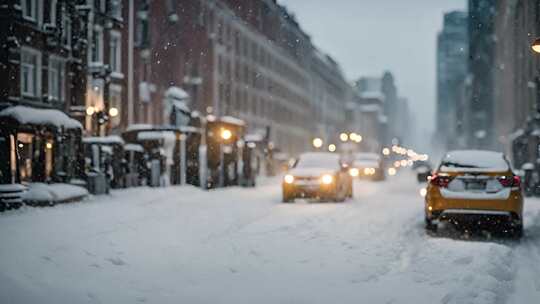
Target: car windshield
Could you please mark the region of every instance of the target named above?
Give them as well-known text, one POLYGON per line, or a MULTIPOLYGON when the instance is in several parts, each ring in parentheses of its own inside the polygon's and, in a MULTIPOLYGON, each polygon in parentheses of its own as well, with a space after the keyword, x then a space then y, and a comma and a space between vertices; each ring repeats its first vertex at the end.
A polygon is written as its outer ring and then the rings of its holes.
POLYGON ((339 156, 335 154, 325 153, 314 153, 312 154, 305 154, 300 156, 294 168, 319 168, 330 169, 334 170, 340 167, 339 156))
POLYGON ((540 302, 540 0, 0 0, 0 304, 172 304, 282 304, 418 303, 423 304, 532 304, 540 302))

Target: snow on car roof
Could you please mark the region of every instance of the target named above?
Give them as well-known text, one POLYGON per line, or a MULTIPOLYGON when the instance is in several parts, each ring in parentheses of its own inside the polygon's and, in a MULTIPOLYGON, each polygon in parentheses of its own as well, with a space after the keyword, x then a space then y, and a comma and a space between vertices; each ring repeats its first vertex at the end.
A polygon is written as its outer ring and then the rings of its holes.
POLYGON ((448 152, 444 157, 441 163, 440 170, 448 172, 465 171, 505 171, 509 170, 509 166, 505 158, 503 153, 483 150, 457 150, 448 152))

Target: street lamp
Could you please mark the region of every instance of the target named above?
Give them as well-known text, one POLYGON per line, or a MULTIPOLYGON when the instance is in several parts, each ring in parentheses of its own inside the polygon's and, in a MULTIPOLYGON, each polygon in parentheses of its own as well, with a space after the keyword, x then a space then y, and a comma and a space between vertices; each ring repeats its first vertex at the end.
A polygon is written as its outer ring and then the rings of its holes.
POLYGON ((119 114, 119 110, 115 107, 111 107, 109 110, 109 114, 111 117, 115 117, 119 114))
POLYGON ((89 116, 91 116, 95 113, 96 109, 92 106, 90 106, 86 108, 86 114, 89 116))
POLYGON ((540 37, 535 39, 531 46, 532 50, 537 53, 540 53, 540 37))
POLYGON ((313 146, 318 149, 322 147, 323 143, 323 140, 320 138, 314 138, 312 142, 313 146))

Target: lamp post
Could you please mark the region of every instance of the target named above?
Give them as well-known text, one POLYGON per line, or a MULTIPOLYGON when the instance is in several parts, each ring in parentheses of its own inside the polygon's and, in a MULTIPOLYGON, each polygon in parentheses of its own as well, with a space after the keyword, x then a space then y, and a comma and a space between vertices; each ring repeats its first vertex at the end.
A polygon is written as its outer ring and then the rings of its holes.
POLYGON ((223 128, 220 133, 221 140, 220 143, 220 164, 219 181, 219 185, 220 187, 224 187, 225 179, 225 157, 224 153, 225 143, 231 139, 232 137, 232 133, 230 130, 223 128))

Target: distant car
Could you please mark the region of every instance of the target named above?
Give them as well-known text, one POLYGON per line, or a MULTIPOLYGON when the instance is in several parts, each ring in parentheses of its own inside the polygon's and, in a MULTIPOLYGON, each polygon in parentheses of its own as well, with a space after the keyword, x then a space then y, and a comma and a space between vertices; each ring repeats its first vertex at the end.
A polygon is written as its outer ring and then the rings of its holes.
POLYGON ((428 181, 428 177, 431 175, 432 167, 428 162, 420 161, 416 161, 418 162, 415 162, 412 168, 416 172, 417 176, 417 181, 420 183, 425 183, 428 181))
POLYGON ((523 211, 523 200, 520 177, 513 173, 507 159, 502 153, 479 150, 463 150, 448 152, 437 169, 429 179, 425 200, 425 216, 426 230, 437 231, 437 222, 442 221, 460 222, 463 224, 472 225, 472 228, 485 225, 502 227, 504 231, 509 231, 513 237, 521 237, 523 229, 522 215, 523 211))
POLYGON ((360 153, 356 153, 349 170, 351 176, 356 177, 364 178, 373 180, 380 181, 385 179, 385 172, 382 158, 379 154, 375 153, 369 153, 364 152, 360 153))
POLYGON ((284 176, 282 184, 283 196, 283 202, 293 202, 297 198, 315 198, 327 201, 331 201, 340 202, 353 195, 352 179, 348 172, 348 167, 342 165, 338 154, 322 152, 303 153, 296 160, 292 166, 291 170, 284 176))

